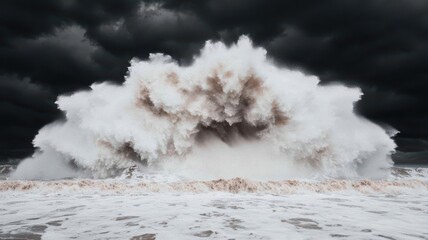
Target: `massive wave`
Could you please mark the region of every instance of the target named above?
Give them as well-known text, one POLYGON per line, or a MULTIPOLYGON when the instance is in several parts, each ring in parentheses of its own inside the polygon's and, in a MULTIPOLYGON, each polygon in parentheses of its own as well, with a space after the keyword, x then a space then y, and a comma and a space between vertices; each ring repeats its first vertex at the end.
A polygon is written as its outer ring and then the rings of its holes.
POLYGON ((125 169, 135 166, 144 172, 162 172, 190 179, 208 179, 241 177, 259 179, 281 179, 318 176, 338 178, 379 177, 391 164, 390 156, 396 145, 385 130, 354 113, 354 105, 362 95, 360 89, 338 85, 320 86, 318 78, 277 66, 267 58, 265 49, 254 47, 248 37, 241 37, 237 43, 229 47, 220 42, 208 42, 190 66, 181 66, 169 56, 161 54, 151 54, 147 62, 133 59, 125 82, 121 85, 102 83, 92 85, 90 91, 80 91, 68 96, 60 96, 56 103, 65 114, 65 119, 50 124, 41 129, 33 142, 37 150, 33 156, 23 161, 11 177, 18 179, 44 179, 86 176, 105 178, 118 175, 125 169))

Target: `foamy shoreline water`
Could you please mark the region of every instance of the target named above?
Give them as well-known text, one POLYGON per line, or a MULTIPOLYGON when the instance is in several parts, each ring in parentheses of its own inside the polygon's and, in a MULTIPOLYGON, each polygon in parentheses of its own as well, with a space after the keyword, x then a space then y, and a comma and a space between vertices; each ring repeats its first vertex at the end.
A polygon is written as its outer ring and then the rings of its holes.
POLYGON ((171 193, 135 191, 131 193, 116 193, 104 191, 90 193, 82 191, 12 191, 0 192, 0 239, 142 239, 146 240, 179 239, 198 239, 202 238, 217 239, 375 239, 426 239, 428 232, 426 228, 428 209, 428 196, 427 192, 414 191, 410 194, 359 194, 347 192, 305 193, 282 195, 247 193, 234 194, 222 192, 188 193, 180 192, 171 193))
POLYGON ((195 239, 205 238, 214 239, 360 239, 405 239, 424 240, 428 234, 426 227, 428 219, 428 187, 427 168, 393 168, 389 178, 381 180, 337 180, 332 179, 265 181, 248 180, 240 178, 213 180, 180 180, 171 176, 166 176, 136 172, 126 172, 118 178, 102 179, 72 179, 43 181, 25 180, 0 180, 0 239, 130 239, 134 240, 195 239))

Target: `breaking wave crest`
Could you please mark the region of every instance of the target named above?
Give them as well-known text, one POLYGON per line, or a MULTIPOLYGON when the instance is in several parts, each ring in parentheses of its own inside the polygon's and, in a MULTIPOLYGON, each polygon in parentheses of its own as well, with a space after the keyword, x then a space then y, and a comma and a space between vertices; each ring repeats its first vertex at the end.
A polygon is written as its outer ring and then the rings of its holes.
POLYGON ((416 179, 410 180, 409 179, 389 181, 385 180, 335 180, 313 181, 293 180, 271 181, 256 181, 239 178, 232 179, 224 179, 205 181, 152 182, 153 181, 140 181, 134 184, 118 181, 113 181, 87 179, 45 181, 25 181, 9 180, 0 182, 0 191, 26 191, 49 192, 67 191, 86 192, 113 192, 117 193, 132 192, 192 192, 196 193, 211 192, 248 193, 279 194, 292 194, 306 192, 328 193, 333 192, 353 191, 367 194, 371 193, 394 194, 415 191, 425 194, 428 190, 428 182, 416 179))
MULTIPOLYGON (((300 177, 327 176, 337 178, 378 177, 389 173, 385 170, 391 166, 390 154, 394 151, 395 144, 384 129, 355 114, 354 105, 362 94, 360 89, 338 85, 320 86, 319 78, 276 66, 266 56, 266 50, 254 47, 248 37, 241 37, 237 43, 229 47, 220 42, 208 42, 190 66, 181 66, 167 55, 151 54, 148 61, 132 60, 126 81, 120 85, 105 83, 93 84, 90 91, 80 91, 68 96, 60 96, 56 103, 65 114, 65 119, 50 124, 41 129, 33 142, 37 150, 35 154, 21 163, 11 177, 15 179, 48 179, 87 176, 101 178, 116 176, 129 166, 136 166, 143 171, 160 171, 191 179, 202 179, 235 178, 226 182, 207 181, 188 183, 190 187, 228 186, 231 182, 250 184, 239 178, 275 180, 300 177)), ((86 180, 82 181, 44 183, 18 182, 1 183, 6 184, 94 184, 99 182, 86 180)), ((256 188, 268 188, 279 183, 272 182, 267 185, 254 184, 256 188)), ((332 181, 340 186, 346 182, 332 181)), ((291 182, 284 182, 285 186, 292 186, 291 182)), ((170 188, 183 186, 177 183, 170 188)))

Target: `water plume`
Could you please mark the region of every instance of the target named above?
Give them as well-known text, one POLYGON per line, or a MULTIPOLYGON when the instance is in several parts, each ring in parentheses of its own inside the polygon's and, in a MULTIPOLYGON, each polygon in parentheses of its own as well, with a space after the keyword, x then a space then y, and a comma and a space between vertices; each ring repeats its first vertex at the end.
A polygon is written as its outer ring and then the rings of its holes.
POLYGON ((378 177, 391 165, 390 155, 394 150, 395 144, 385 130, 354 113, 354 105, 362 95, 360 89, 339 85, 321 86, 317 77, 277 66, 269 60, 265 49, 254 47, 248 37, 243 36, 232 46, 208 41, 190 66, 181 66, 169 56, 162 54, 151 54, 147 61, 132 59, 124 84, 118 85, 103 83, 93 84, 90 91, 80 91, 68 96, 59 96, 57 102, 58 108, 65 113, 65 119, 48 125, 41 129, 33 141, 37 151, 33 156, 23 161, 11 177, 29 179, 87 176, 102 178, 116 176, 125 169, 135 165, 143 171, 159 171, 191 179, 210 179, 239 177, 262 179, 282 179, 302 177, 325 176, 337 178, 378 177))

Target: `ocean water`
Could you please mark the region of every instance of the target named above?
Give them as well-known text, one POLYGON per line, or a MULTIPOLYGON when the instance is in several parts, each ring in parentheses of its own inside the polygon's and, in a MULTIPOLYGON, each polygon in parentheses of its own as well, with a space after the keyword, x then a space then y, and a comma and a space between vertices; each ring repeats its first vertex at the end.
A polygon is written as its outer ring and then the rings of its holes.
POLYGON ((321 85, 318 77, 276 65, 265 49, 253 45, 248 37, 242 36, 234 45, 208 41, 190 65, 183 66, 166 54, 151 54, 147 60, 132 59, 123 84, 103 83, 93 84, 90 89, 58 97, 56 104, 65 117, 43 127, 32 141, 36 151, 32 156, 21 160, 17 167, 0 168, 0 239, 197 239, 201 238, 222 239, 428 239, 428 173, 425 167, 392 168, 391 156, 397 146, 391 137, 398 132, 387 126, 378 126, 358 114, 353 107, 364 95, 359 88, 336 84, 321 85))
POLYGON ((12 180, 0 180, 0 239, 197 239, 201 238, 214 239, 428 239, 428 168, 394 168, 387 179, 379 180, 340 180, 328 179, 306 180, 260 181, 237 178, 225 180, 197 181, 188 181, 155 174, 144 174, 138 171, 126 172, 120 177, 108 179, 77 179, 46 181, 12 180))

